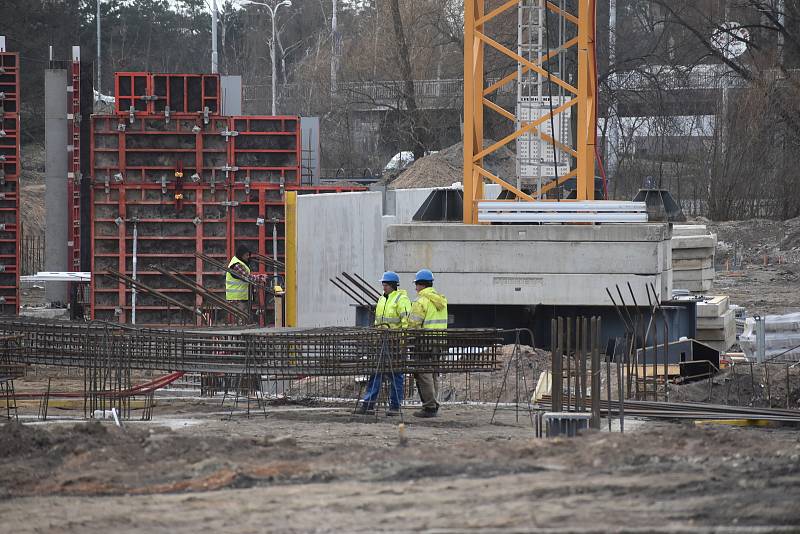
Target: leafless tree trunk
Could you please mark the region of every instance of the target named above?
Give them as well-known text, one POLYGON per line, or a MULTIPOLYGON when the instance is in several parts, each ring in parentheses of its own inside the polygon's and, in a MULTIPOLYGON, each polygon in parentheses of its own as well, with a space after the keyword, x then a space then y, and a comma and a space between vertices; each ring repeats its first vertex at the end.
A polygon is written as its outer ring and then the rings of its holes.
POLYGON ((410 136, 414 144, 413 149, 415 160, 424 157, 425 148, 418 130, 418 108, 415 93, 414 80, 409 51, 400 10, 399 0, 390 0, 390 5, 394 31, 397 47, 396 52, 401 78, 404 85, 403 98, 405 106, 410 136))

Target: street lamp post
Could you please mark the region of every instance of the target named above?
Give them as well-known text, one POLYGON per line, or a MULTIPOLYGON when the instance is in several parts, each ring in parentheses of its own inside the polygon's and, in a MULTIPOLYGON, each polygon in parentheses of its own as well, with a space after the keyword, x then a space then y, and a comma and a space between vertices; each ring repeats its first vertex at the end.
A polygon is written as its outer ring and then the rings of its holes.
POLYGON ((252 0, 242 0, 242 4, 252 4, 266 7, 270 15, 272 28, 270 43, 270 53, 272 69, 272 82, 271 86, 272 90, 272 114, 273 116, 277 115, 276 96, 276 54, 275 50, 276 46, 276 13, 281 6, 291 7, 292 3, 291 0, 284 0, 276 4, 274 8, 268 4, 254 1, 252 0))
POLYGON ((217 0, 212 0, 212 39, 211 72, 216 74, 218 71, 218 42, 217 35, 218 17, 217 0))

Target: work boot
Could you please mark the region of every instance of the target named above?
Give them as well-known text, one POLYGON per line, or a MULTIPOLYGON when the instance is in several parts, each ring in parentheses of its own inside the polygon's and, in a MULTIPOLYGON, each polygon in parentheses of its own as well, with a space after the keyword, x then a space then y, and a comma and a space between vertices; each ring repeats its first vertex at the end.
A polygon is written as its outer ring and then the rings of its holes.
POLYGON ((433 418, 437 416, 438 409, 423 408, 413 413, 413 416, 420 418, 433 418))
POLYGON ((356 415, 375 415, 375 410, 373 406, 365 403, 362 403, 352 412, 356 415))
POLYGON ((400 407, 390 407, 387 411, 385 415, 391 417, 395 416, 399 416, 401 412, 400 407))

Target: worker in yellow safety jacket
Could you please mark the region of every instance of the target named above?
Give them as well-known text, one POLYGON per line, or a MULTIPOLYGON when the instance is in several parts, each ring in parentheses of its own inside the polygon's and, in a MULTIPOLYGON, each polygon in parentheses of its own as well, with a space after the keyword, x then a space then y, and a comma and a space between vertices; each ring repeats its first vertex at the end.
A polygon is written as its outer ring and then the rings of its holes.
MULTIPOLYGON (((234 273, 227 272, 225 277, 226 289, 226 301, 243 311, 249 316, 251 311, 250 296, 250 284, 259 280, 264 276, 252 273, 248 264, 251 254, 249 250, 245 245, 239 244, 236 249, 235 254, 228 264, 228 269, 234 273)), ((240 324, 249 323, 249 320, 246 321, 233 317, 233 322, 240 324)))
MULTIPOLYGON (((414 282, 418 297, 413 304, 409 318, 409 328, 416 328, 435 330, 447 330, 448 320, 447 299, 433 288, 433 273, 428 269, 423 269, 417 272, 414 282)), ((439 405, 437 400, 438 394, 438 380, 435 373, 414 373, 423 408, 412 415, 418 417, 428 418, 437 416, 439 405)), ((419 350, 429 353, 418 357, 429 358, 433 363, 447 347, 443 345, 432 344, 419 350)))
MULTIPOLYGON (((381 280, 384 293, 377 302, 374 325, 379 328, 398 329, 406 329, 408 325, 408 319, 411 308, 411 302, 405 290, 398 289, 400 278, 394 271, 386 271, 381 280)), ((385 415, 390 416, 399 415, 403 398, 404 373, 373 374, 367 382, 366 392, 360 406, 356 410, 356 414, 373 414, 383 379, 388 378, 390 385, 389 408, 385 415)))

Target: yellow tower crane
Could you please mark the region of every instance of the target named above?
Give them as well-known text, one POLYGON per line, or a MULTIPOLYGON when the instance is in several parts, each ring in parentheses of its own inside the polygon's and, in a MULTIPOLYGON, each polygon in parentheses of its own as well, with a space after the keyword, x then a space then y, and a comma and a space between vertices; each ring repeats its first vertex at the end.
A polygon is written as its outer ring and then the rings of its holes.
POLYGON ((463 223, 470 224, 478 223, 478 204, 484 197, 483 187, 485 180, 496 183, 516 197, 510 201, 545 200, 547 192, 573 178, 577 181, 576 200, 594 200, 597 108, 597 66, 595 48, 596 0, 571 0, 572 12, 566 7, 567 3, 542 0, 516 0, 502 1, 497 5, 489 0, 465 0, 464 81, 464 202, 463 223), (526 193, 507 176, 495 176, 484 167, 483 160, 492 153, 527 134, 552 145, 552 152, 565 154, 570 168, 558 173, 558 164, 554 164, 553 175, 536 186, 531 194, 526 193), (545 51, 537 57, 510 49, 491 36, 487 30, 498 16, 534 2, 555 18, 551 26, 571 27, 573 31, 563 32, 563 40, 554 46, 548 40, 545 51), (550 98, 550 109, 538 117, 521 117, 517 109, 509 111, 489 98, 500 89, 513 82, 522 83, 522 76, 538 74, 540 80, 558 87, 565 96, 553 106, 554 99, 550 98), (485 79, 485 53, 488 47, 513 60, 517 67, 514 71, 488 85, 485 79), (515 126, 512 133, 487 147, 483 147, 485 114, 487 110, 512 121, 515 126), (577 118, 574 140, 559 139, 551 126, 551 136, 544 131, 559 114, 565 114, 574 108, 577 118), (553 72, 552 60, 565 50, 577 55, 577 84, 570 83, 563 72, 553 72))

